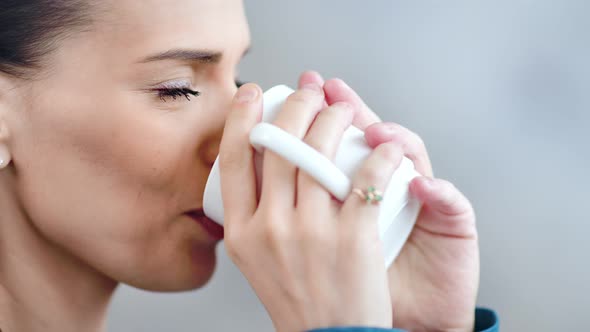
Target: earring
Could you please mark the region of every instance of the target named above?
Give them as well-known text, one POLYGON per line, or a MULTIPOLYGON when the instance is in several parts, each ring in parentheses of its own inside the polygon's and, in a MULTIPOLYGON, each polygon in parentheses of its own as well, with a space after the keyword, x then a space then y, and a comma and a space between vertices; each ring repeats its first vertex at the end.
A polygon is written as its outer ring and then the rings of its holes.
POLYGON ((2 145, 0 145, 0 170, 4 168, 10 163, 11 159, 10 153, 6 147, 2 145))

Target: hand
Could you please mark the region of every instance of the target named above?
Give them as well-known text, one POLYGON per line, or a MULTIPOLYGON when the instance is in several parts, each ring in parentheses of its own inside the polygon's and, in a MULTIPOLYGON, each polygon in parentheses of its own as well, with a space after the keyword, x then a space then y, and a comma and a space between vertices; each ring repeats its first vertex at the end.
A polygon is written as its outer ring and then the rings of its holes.
POLYGON ((348 102, 356 107, 356 126, 365 131, 365 138, 370 146, 374 147, 385 142, 394 142, 414 163, 418 172, 425 176, 414 179, 410 185, 410 191, 424 203, 415 227, 399 256, 388 271, 393 307, 393 326, 411 331, 473 331, 474 313, 479 276, 479 253, 474 211, 469 201, 457 188, 447 181, 432 178, 432 168, 424 144, 418 135, 395 123, 382 123, 353 90, 340 80, 329 80, 325 82, 316 72, 305 72, 300 79, 300 84, 316 83, 324 86, 327 103, 340 102, 348 102))
MULTIPOLYGON (((246 84, 240 88, 227 118, 220 149, 220 172, 225 214, 225 244, 230 257, 246 277, 268 312, 277 331, 300 331, 329 326, 364 326, 391 327, 392 311, 387 276, 377 224, 378 210, 376 206, 366 204, 354 194, 343 202, 337 201, 315 180, 269 150, 264 152, 262 188, 257 188, 253 149, 249 143, 248 134, 261 117, 262 92, 256 84, 246 84)), ((343 133, 353 120, 353 107, 346 103, 334 103, 325 108, 325 96, 321 86, 312 84, 298 90, 288 98, 273 124, 299 138, 332 160, 343 133)), ((353 185, 364 188, 373 183, 384 187, 402 159, 402 152, 393 142, 377 145, 353 181, 353 185)))

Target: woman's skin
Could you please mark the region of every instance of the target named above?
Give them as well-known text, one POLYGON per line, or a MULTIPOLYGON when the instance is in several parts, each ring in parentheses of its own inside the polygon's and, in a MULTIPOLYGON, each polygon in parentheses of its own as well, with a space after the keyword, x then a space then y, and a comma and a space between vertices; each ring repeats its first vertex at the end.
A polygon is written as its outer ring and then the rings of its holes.
POLYGON ((445 180, 434 178, 431 164, 424 143, 420 137, 397 123, 382 123, 355 92, 341 80, 329 80, 325 82, 318 73, 303 73, 299 85, 313 83, 324 84, 327 103, 348 102, 358 110, 355 125, 360 128, 364 128, 366 141, 373 148, 384 142, 394 142, 413 161, 418 172, 424 175, 413 180, 410 184, 410 192, 424 203, 414 228, 401 252, 388 271, 389 286, 393 308, 393 326, 411 331, 473 331, 474 311, 479 283, 479 252, 475 213, 469 200, 451 183, 445 180))
MULTIPOLYGON (((12 162, 0 172, 0 328, 7 331, 102 331, 108 304, 119 281, 147 290, 168 291, 201 288, 210 278, 215 267, 216 240, 184 213, 202 207, 202 195, 209 170, 218 153, 229 113, 235 109, 237 67, 251 40, 241 0, 210 0, 154 1, 100 1, 93 13, 96 22, 83 32, 77 32, 59 41, 59 48, 49 55, 34 80, 21 80, 0 73, 0 146, 9 151, 12 162), (200 91, 201 95, 175 98, 161 95, 162 88, 180 86, 200 91), (156 54, 177 55, 176 59, 165 58, 156 54), (196 59, 205 52, 212 53, 209 57, 196 59), (173 50, 189 50, 198 52, 169 52, 173 50)), ((322 87, 326 105, 344 101, 354 109, 353 124, 366 131, 367 142, 374 148, 390 141, 413 160, 424 177, 412 181, 411 190, 426 203, 405 249, 388 272, 394 326, 417 329, 468 330, 472 327, 479 268, 474 213, 467 199, 448 182, 431 178, 431 168, 427 153, 418 136, 393 123, 382 123, 342 80, 324 80, 315 72, 303 73, 299 86, 313 83, 322 87)), ((239 178, 248 167, 228 167, 225 172, 239 178)), ((252 115, 259 109, 258 99, 244 109, 252 115)), ((253 189, 237 186, 234 194, 253 189)))

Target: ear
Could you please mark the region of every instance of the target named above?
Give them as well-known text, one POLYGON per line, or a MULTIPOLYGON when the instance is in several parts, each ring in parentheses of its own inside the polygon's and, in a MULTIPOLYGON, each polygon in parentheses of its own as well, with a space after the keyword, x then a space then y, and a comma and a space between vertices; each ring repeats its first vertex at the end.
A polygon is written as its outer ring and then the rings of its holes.
POLYGON ((10 135, 9 126, 7 122, 8 114, 10 106, 9 105, 9 98, 10 92, 14 89, 13 80, 4 73, 0 73, 0 170, 1 170, 9 165, 12 159, 11 150, 9 145, 10 135))
POLYGON ((5 168, 10 164, 12 157, 9 149, 7 144, 1 141, 0 142, 0 170, 5 168))

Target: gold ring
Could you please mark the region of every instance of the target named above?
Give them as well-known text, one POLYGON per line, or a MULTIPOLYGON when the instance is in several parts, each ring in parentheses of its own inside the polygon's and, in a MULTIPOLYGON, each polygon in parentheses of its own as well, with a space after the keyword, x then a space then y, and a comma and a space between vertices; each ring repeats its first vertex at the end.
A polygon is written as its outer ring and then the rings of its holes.
POLYGON ((369 186, 366 192, 364 192, 360 189, 359 188, 355 188, 351 191, 356 194, 367 203, 372 204, 376 204, 383 200, 383 193, 377 190, 376 190, 375 186, 369 186))

